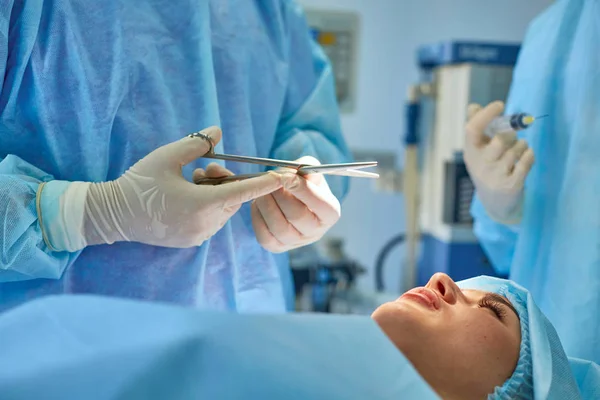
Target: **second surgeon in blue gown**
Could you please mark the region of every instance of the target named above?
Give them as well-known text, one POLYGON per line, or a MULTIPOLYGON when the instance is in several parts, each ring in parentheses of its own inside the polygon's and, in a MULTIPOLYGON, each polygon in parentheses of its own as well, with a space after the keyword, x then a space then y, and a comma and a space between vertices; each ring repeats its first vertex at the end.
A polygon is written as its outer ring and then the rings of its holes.
MULTIPOLYGON (((285 310, 285 287, 290 278, 284 254, 276 256, 262 247, 256 237, 249 205, 244 205, 219 232, 198 247, 172 248, 123 241, 86 247, 79 251, 52 251, 42 236, 36 199, 40 183, 55 181, 107 182, 119 178, 127 169, 159 147, 181 139, 185 135, 210 126, 220 126, 224 136, 216 151, 293 160, 310 155, 327 164, 351 160, 341 132, 331 67, 322 51, 312 40, 301 10, 292 0, 186 0, 173 3, 165 0, 92 2, 88 0, 7 1, 0 8, 0 121, 0 310, 43 295, 62 293, 91 293, 177 303, 215 309, 276 312, 285 310)), ((346 178, 327 178, 331 192, 341 199, 347 191, 346 178)), ((224 166, 235 173, 260 172, 258 166, 227 162, 224 166)), ((193 168, 206 168, 206 162, 200 159, 184 168, 184 175, 189 179, 193 168)))
MULTIPOLYGON (((600 103, 598 94, 600 90, 600 59, 598 49, 600 41, 600 2, 596 0, 558 0, 532 22, 520 52, 505 113, 527 112, 536 115, 549 114, 529 129, 519 132, 520 140, 536 155, 532 169, 520 168, 521 162, 511 162, 512 153, 499 146, 502 157, 486 157, 499 161, 497 172, 504 170, 510 173, 486 174, 484 169, 475 167, 472 156, 482 155, 494 146, 482 146, 483 152, 472 152, 470 158, 465 150, 465 160, 479 182, 472 210, 475 220, 475 231, 496 269, 528 289, 542 310, 555 326, 568 356, 584 358, 600 364, 600 206, 600 176, 598 172, 600 149, 600 103), (507 168, 501 165, 503 159, 513 164, 507 168), (503 176, 503 185, 497 178, 503 176)), ((492 105, 487 108, 488 116, 494 117, 493 107, 500 113, 503 107, 492 105)))

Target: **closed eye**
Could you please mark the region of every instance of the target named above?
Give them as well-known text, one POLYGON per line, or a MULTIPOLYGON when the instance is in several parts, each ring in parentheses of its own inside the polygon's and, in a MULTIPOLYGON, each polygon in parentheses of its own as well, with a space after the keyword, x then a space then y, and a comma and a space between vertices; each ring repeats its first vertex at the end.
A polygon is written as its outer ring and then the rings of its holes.
POLYGON ((481 299, 478 304, 480 308, 487 308, 491 310, 500 321, 504 321, 506 314, 506 308, 503 304, 498 301, 494 299, 494 297, 488 294, 481 299))

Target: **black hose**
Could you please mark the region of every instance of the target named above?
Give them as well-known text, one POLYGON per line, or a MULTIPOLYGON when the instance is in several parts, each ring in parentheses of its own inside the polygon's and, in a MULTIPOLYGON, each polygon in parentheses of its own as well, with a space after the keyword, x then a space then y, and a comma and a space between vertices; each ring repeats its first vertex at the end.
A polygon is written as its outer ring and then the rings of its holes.
POLYGON ((376 289, 379 293, 384 291, 383 274, 384 264, 389 254, 397 245, 402 244, 405 240, 405 234, 401 233, 393 237, 386 243, 380 251, 377 257, 375 267, 375 279, 376 289))

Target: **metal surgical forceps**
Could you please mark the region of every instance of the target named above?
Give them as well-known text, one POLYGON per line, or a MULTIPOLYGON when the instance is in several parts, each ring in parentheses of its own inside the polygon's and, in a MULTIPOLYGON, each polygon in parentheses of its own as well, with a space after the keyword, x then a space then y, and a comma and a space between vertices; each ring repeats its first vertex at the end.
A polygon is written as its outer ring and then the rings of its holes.
MULTIPOLYGON (((202 158, 206 158, 248 163, 283 168, 285 169, 280 172, 293 172, 289 170, 293 170, 300 175, 305 175, 317 173, 343 176, 367 178, 380 178, 377 173, 362 171, 359 169, 377 166, 377 161, 333 164, 316 165, 312 165, 289 161, 265 158, 224 154, 219 154, 214 152, 214 145, 211 138, 207 135, 201 132, 196 132, 187 136, 192 138, 199 137, 207 141, 210 146, 209 150, 202 158)), ((211 178, 203 178, 197 179, 193 182, 200 185, 216 185, 260 176, 268 172, 260 172, 262 173, 244 174, 211 178)))

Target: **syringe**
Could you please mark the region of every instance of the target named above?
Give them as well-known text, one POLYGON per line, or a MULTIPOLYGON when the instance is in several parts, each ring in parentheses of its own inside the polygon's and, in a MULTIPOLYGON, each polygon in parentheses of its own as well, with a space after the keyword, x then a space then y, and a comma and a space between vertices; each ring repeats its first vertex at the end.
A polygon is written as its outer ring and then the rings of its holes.
POLYGON ((487 136, 492 137, 499 133, 514 131, 518 131, 526 129, 534 123, 538 119, 547 117, 547 115, 536 117, 530 115, 526 113, 520 113, 511 115, 497 117, 488 125, 484 132, 487 136))

